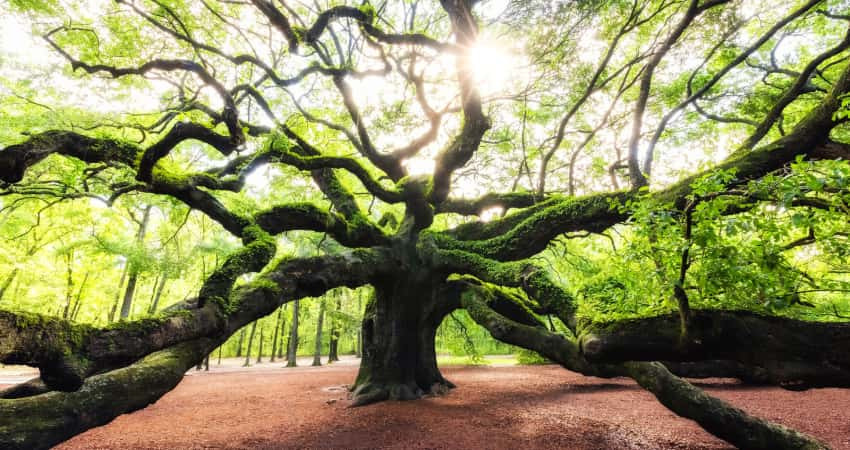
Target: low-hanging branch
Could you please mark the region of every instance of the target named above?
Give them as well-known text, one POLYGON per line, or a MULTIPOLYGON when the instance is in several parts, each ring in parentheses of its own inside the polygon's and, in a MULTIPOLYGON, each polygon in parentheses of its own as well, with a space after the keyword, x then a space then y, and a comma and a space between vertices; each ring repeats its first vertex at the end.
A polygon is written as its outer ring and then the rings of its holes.
POLYGON ((618 364, 595 364, 584 359, 577 343, 567 337, 550 332, 542 327, 529 326, 513 321, 488 306, 498 297, 505 301, 510 300, 497 289, 481 285, 469 280, 457 280, 452 283, 458 291, 461 303, 472 319, 489 331, 493 337, 501 341, 533 350, 570 370, 587 375, 605 377, 627 376, 633 379, 641 386, 654 394, 662 404, 678 415, 695 421, 708 431, 742 449, 827 449, 826 445, 811 437, 780 425, 751 416, 744 411, 709 395, 684 380, 673 375, 662 364, 651 362, 630 362, 618 364))
POLYGON ((850 347, 850 323, 814 322, 763 315, 748 311, 692 310, 686 336, 681 333, 679 316, 675 314, 598 323, 579 324, 579 342, 582 353, 589 359, 608 362, 660 360, 686 362, 717 360, 735 361, 758 372, 760 380, 792 389, 829 386, 836 387, 850 387, 850 357, 845 350, 850 347))

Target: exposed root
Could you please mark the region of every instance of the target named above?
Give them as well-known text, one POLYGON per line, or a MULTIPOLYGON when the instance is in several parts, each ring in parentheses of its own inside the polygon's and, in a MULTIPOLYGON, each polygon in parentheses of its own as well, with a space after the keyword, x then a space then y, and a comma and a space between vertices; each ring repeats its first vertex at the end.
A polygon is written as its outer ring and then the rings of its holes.
POLYGON ((362 406, 387 400, 395 400, 402 401, 419 399, 426 396, 441 396, 447 394, 455 385, 447 380, 443 380, 434 383, 427 389, 423 390, 415 382, 403 383, 388 383, 368 382, 358 385, 353 391, 351 395, 352 401, 351 407, 355 407, 362 406))

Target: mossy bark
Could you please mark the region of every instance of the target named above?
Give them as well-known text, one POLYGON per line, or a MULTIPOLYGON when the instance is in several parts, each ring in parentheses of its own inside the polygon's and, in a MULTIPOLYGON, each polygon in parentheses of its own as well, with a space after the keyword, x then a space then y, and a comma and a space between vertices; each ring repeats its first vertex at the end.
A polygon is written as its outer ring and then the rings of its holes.
POLYGON ((762 315, 748 311, 720 310, 693 310, 687 336, 681 334, 679 317, 675 314, 602 323, 582 323, 579 342, 583 353, 590 360, 603 362, 646 361, 660 360, 664 361, 695 362, 711 360, 734 361, 740 365, 731 374, 738 373, 744 378, 782 386, 791 389, 803 389, 811 387, 850 387, 850 357, 845 349, 850 347, 850 323, 822 323, 762 315))
POLYGON ((367 304, 362 325, 362 356, 360 369, 354 387, 354 405, 358 406, 384 400, 409 400, 418 398, 425 394, 442 392, 455 386, 443 377, 437 366, 434 342, 437 328, 447 314, 458 306, 443 295, 429 276, 405 275, 375 283, 375 294, 367 304))
POLYGON ((550 332, 544 328, 525 325, 509 319, 488 306, 498 297, 503 296, 502 291, 462 281, 454 284, 458 289, 462 305, 469 313, 471 318, 484 327, 498 340, 535 351, 571 370, 587 375, 606 377, 627 376, 655 395, 661 403, 679 416, 693 420, 707 431, 743 449, 824 449, 828 447, 815 439, 792 429, 751 416, 744 411, 709 395, 686 381, 672 374, 662 364, 653 362, 631 362, 620 364, 608 364, 594 363, 583 358, 576 341, 571 338, 550 332))

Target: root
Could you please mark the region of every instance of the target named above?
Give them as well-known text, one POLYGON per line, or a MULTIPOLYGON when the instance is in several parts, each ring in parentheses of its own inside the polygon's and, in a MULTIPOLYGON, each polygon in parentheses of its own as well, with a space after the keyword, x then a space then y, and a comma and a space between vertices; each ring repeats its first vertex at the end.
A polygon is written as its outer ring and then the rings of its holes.
POLYGON ((421 389, 415 382, 405 383, 390 383, 368 382, 358 385, 353 391, 351 395, 352 402, 351 407, 357 407, 388 400, 406 401, 419 399, 426 396, 441 396, 447 394, 455 385, 447 380, 443 380, 434 383, 426 390, 421 389))

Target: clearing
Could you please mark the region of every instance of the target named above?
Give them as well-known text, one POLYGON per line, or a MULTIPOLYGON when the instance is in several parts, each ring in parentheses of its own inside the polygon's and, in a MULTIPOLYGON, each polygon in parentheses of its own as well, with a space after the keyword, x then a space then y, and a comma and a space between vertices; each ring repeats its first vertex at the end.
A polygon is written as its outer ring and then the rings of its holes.
MULTIPOLYGON (((345 385, 353 381, 359 360, 345 356, 341 362, 321 367, 307 367, 311 359, 298 360, 305 366, 287 370, 279 363, 267 363, 241 368, 240 361, 231 358, 218 367, 213 359, 210 372, 191 372, 177 388, 146 409, 119 417, 108 425, 88 431, 57 447, 62 450, 119 449, 353 448, 570 449, 724 449, 732 447, 709 435, 692 422, 675 416, 629 379, 605 380, 581 376, 554 366, 453 366, 442 369, 445 375, 459 386, 447 395, 413 402, 386 402, 361 408, 350 408, 345 385)), ((707 391, 761 417, 789 425, 825 441, 835 449, 850 449, 850 390, 827 389, 793 392, 771 387, 742 386, 728 379, 697 380, 707 391)), ((7 370, 0 379, 0 383, 9 383, 25 377, 24 373, 14 374, 7 370)))

